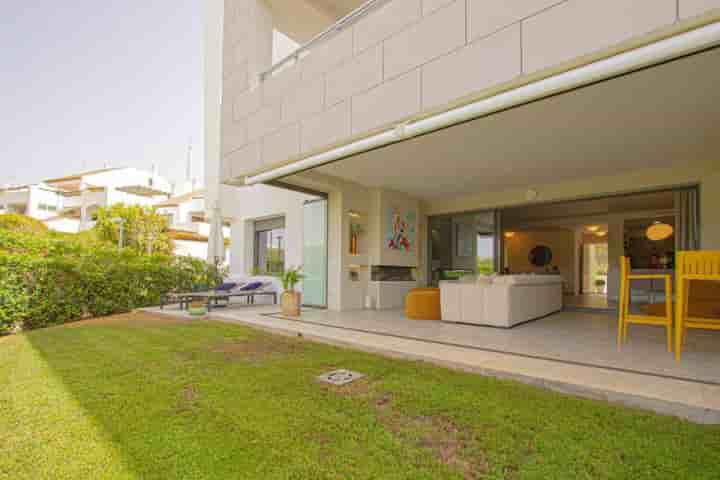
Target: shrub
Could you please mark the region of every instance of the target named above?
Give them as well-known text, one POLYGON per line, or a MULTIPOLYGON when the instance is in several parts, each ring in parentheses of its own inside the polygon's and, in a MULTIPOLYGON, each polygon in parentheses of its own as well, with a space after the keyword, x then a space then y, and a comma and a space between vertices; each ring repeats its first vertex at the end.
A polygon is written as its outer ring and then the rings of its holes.
POLYGON ((166 255, 142 255, 130 249, 119 252, 116 246, 101 242, 88 244, 83 240, 70 237, 58 238, 52 235, 42 236, 0 230, 0 333, 7 333, 17 328, 34 329, 90 317, 107 315, 158 304, 162 295, 171 291, 190 290, 197 285, 215 285, 220 282, 223 273, 201 261, 190 257, 177 257, 166 255))
POLYGON ((34 218, 21 214, 9 213, 7 214, 0 214, 0 229, 4 229, 18 232, 31 233, 37 233, 44 234, 48 232, 48 227, 42 222, 34 218))

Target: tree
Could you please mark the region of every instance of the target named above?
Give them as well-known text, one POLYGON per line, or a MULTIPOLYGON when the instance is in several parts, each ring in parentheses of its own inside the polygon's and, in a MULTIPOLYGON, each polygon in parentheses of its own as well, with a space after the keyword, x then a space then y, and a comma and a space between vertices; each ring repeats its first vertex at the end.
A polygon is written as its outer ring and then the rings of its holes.
POLYGON ((167 232, 168 226, 166 218, 159 214, 154 208, 134 205, 126 205, 121 203, 108 207, 101 208, 96 215, 95 231, 100 239, 119 244, 120 239, 121 225, 123 236, 123 248, 130 248, 143 255, 151 255, 155 253, 171 255, 175 247, 167 232))

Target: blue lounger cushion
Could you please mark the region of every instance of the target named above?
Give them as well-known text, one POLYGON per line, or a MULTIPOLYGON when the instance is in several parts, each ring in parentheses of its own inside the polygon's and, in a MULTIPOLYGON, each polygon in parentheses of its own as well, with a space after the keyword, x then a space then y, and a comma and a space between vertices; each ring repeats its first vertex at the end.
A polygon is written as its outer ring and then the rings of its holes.
POLYGON ((258 290, 264 284, 261 282, 251 282, 239 289, 241 291, 249 291, 258 290))

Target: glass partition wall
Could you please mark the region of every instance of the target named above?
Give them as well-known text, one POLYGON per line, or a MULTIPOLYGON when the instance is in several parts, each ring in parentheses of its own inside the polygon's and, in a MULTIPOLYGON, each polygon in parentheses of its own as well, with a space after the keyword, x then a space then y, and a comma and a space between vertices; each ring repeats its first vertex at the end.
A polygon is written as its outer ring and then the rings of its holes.
POLYGON ((324 197, 316 200, 306 201, 303 206, 303 272, 305 276, 303 280, 303 302, 305 306, 322 307, 327 307, 327 282, 328 278, 327 271, 328 267, 327 256, 327 201, 324 197))
POLYGON ((437 216, 429 218, 428 264, 430 284, 436 287, 441 280, 457 279, 465 275, 486 274, 498 271, 501 264, 502 237, 499 233, 499 212, 493 211, 476 212, 437 216))

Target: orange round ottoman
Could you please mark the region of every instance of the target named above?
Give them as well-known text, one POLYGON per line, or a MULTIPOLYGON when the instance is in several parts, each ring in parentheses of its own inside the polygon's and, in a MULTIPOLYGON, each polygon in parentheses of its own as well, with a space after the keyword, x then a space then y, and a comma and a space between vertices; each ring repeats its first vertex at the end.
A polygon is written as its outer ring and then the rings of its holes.
POLYGON ((419 320, 441 320, 440 292, 440 288, 415 288, 408 293, 405 300, 405 316, 410 319, 419 320))

